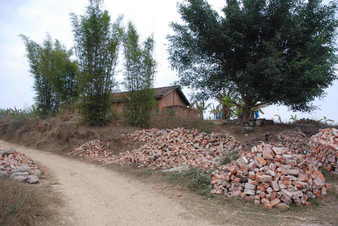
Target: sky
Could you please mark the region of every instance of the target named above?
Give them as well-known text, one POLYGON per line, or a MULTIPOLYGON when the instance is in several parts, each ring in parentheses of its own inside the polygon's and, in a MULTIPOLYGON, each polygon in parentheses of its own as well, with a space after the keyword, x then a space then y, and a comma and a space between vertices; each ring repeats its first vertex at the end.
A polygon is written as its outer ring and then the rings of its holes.
MULTIPOLYGON (((70 13, 74 13, 78 15, 83 14, 88 2, 87 0, 0 0, 0 108, 8 108, 12 107, 23 108, 29 108, 34 102, 33 80, 30 74, 29 67, 26 57, 25 47, 19 35, 23 34, 40 43, 45 39, 48 33, 53 37, 60 40, 70 49, 73 45, 73 39, 72 28, 70 20, 70 13)), ((104 6, 109 12, 114 21, 118 16, 123 15, 125 25, 129 20, 135 24, 140 35, 143 40, 150 35, 153 35, 155 40, 155 58, 158 64, 155 85, 157 87, 170 85, 178 79, 176 72, 172 70, 168 62, 167 41, 166 36, 172 32, 169 24, 174 21, 179 21, 180 17, 177 11, 177 4, 180 0, 145 0, 141 1, 129 0, 117 1, 119 0, 105 0, 104 6)), ((314 102, 319 109, 308 114, 295 113, 282 106, 272 106, 265 109, 263 117, 277 119, 277 115, 281 116, 283 121, 287 121, 291 116, 296 114, 298 118, 304 117, 318 119, 325 117, 332 119, 338 122, 338 81, 336 81, 333 86, 328 89, 325 97, 314 102)), ((221 9, 224 4, 225 0, 209 0, 208 2, 217 10, 221 9)), ((122 72, 119 68, 117 79, 121 81, 122 77, 122 72)))

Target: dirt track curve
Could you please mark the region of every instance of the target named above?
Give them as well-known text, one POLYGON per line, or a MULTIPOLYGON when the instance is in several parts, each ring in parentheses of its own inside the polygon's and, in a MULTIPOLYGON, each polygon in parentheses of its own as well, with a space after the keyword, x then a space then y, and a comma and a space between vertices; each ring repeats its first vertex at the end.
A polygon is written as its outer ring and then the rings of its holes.
POLYGON ((63 194, 66 204, 63 217, 65 225, 88 226, 146 226, 159 225, 164 226, 168 225, 173 226, 203 226, 214 225, 193 215, 176 202, 155 191, 149 186, 136 180, 125 177, 116 172, 94 165, 70 159, 50 153, 27 148, 2 141, 0 141, 1 146, 15 149, 26 154, 39 163, 47 167, 50 173, 54 176, 57 181, 56 189, 63 194))

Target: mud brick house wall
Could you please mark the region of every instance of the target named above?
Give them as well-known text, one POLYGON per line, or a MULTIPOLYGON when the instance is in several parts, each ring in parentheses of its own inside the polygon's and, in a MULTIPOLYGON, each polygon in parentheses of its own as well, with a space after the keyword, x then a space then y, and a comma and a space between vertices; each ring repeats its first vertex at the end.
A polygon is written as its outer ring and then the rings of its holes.
MULTIPOLYGON (((154 97, 157 102, 154 112, 160 112, 158 113, 169 111, 176 116, 180 117, 196 119, 200 118, 198 111, 192 108, 188 100, 182 91, 180 86, 170 86, 166 87, 154 88, 154 97)), ((122 92, 118 93, 113 93, 112 97, 113 105, 113 109, 116 113, 121 114, 123 113, 125 106, 127 102, 127 96, 128 92, 122 92)))

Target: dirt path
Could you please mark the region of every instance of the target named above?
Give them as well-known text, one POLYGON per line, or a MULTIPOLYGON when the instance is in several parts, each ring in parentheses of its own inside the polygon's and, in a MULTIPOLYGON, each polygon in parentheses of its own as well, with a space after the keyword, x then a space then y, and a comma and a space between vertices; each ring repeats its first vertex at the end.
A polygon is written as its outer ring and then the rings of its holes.
POLYGON ((183 226, 188 225, 195 226, 202 225, 204 226, 213 225, 208 222, 193 215, 179 204, 156 192, 149 186, 140 182, 124 177, 116 172, 94 165, 70 159, 50 153, 44 152, 15 145, 0 140, 0 146, 8 148, 13 148, 28 155, 48 168, 50 173, 56 178, 57 182, 56 189, 62 193, 66 202, 66 206, 63 218, 66 225, 97 226, 109 225, 124 226, 147 225, 145 226, 158 225, 183 226))

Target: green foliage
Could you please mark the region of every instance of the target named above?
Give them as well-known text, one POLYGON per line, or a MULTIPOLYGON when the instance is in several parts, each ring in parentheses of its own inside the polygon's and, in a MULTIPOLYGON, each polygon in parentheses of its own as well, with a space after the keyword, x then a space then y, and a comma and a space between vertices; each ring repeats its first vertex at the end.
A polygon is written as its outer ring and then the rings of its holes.
POLYGON ((128 96, 128 102, 125 110, 125 114, 129 123, 134 126, 148 127, 152 111, 156 103, 154 96, 153 84, 155 71, 156 63, 152 56, 154 47, 154 41, 152 37, 149 37, 140 47, 139 41, 139 37, 133 24, 129 23, 127 32, 124 36, 124 40, 125 70, 125 79, 124 83, 127 90, 129 91, 128 96))
POLYGON ((290 120, 296 122, 294 121, 298 121, 298 118, 296 114, 295 115, 291 115, 290 118, 290 120))
POLYGON ((214 96, 223 91, 232 93, 243 103, 240 107, 243 120, 248 120, 254 107, 263 104, 283 104, 289 106, 294 110, 308 111, 312 109, 311 103, 314 99, 323 95, 326 88, 330 86, 336 77, 333 66, 337 63, 334 46, 336 30, 338 24, 335 15, 337 7, 335 3, 325 4, 320 0, 288 0, 284 1, 276 0, 259 0, 255 1, 247 0, 229 0, 222 11, 222 15, 213 10, 205 0, 186 0, 178 7, 183 23, 172 23, 174 34, 168 37, 170 44, 169 49, 171 66, 179 72, 180 84, 205 90, 214 96))
POLYGON ((136 91, 129 93, 128 98, 128 102, 126 106, 125 113, 129 124, 133 126, 145 127, 149 127, 149 124, 153 109, 156 104, 156 102, 154 98, 154 93, 153 89, 146 89, 142 90, 136 91))
POLYGON ((330 119, 325 116, 322 116, 324 117, 320 119, 319 122, 326 124, 330 124, 331 122, 331 124, 335 122, 334 120, 330 119))
POLYGON ((27 55, 30 65, 30 71, 34 78, 34 87, 36 95, 35 98, 37 109, 41 116, 46 116, 52 113, 58 112, 61 104, 69 104, 75 101, 78 95, 78 86, 76 77, 77 75, 77 64, 70 59, 72 52, 68 50, 57 40, 53 41, 49 35, 42 45, 39 44, 29 39, 27 36, 21 35, 26 45, 27 55))
POLYGON ((274 117, 277 117, 279 122, 279 123, 283 123, 281 116, 277 114, 274 114, 274 117))
POLYGON ((197 109, 201 117, 201 119, 204 119, 204 112, 211 106, 210 102, 208 105, 207 100, 203 94, 199 93, 195 94, 192 94, 191 99, 192 106, 196 109, 197 109))
POLYGON ((92 125, 104 125, 107 120, 107 116, 111 111, 111 93, 114 86, 114 77, 121 38, 120 18, 112 25, 108 11, 100 9, 102 1, 98 0, 91 0, 85 15, 79 17, 72 14, 73 31, 76 45, 75 48, 79 63, 80 74, 79 79, 80 84, 81 110, 82 115, 85 121, 92 125))
POLYGON ((5 109, 0 109, 0 119, 3 119, 8 117, 12 119, 20 119, 18 120, 25 119, 31 119, 36 118, 39 116, 39 112, 38 112, 36 107, 33 106, 33 107, 26 109, 11 108, 5 109))
POLYGON ((210 174, 206 172, 199 169, 193 168, 190 169, 186 171, 173 173, 169 174, 169 178, 172 182, 182 184, 186 186, 193 191, 201 195, 207 196, 211 197, 212 196, 210 192, 211 192, 212 187, 210 174))

